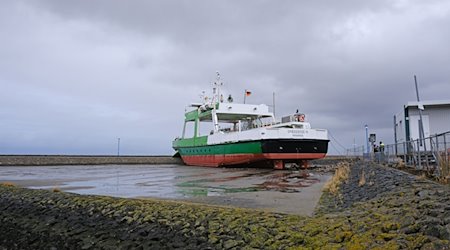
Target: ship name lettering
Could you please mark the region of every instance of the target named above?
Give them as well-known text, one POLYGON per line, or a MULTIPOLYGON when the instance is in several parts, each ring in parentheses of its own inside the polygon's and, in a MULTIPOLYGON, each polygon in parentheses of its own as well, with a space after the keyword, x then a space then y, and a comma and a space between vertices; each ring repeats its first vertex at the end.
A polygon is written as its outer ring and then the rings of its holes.
POLYGON ((306 132, 303 130, 288 130, 288 133, 297 134, 303 134, 306 132))

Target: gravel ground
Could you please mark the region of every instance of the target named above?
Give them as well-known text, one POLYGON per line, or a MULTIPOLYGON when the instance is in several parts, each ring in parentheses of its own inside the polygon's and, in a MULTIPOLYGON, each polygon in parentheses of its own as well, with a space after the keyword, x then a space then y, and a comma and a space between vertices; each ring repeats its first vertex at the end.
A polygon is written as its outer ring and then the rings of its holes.
POLYGON ((156 200, 141 200, 81 195, 41 190, 32 190, 0 185, 0 248, 9 249, 170 249, 178 248, 187 249, 283 249, 294 248, 365 249, 369 248, 390 249, 449 249, 450 233, 450 188, 393 169, 361 162, 351 164, 349 178, 340 185, 338 194, 324 193, 314 216, 310 217, 272 213, 253 210, 156 200))

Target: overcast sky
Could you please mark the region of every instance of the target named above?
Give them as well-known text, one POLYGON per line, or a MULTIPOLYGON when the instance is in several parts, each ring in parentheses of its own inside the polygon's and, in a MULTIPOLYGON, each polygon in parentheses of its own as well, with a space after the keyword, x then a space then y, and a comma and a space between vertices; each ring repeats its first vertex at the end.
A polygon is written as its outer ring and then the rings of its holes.
POLYGON ((393 143, 393 115, 399 112, 407 101, 415 101, 414 74, 418 76, 421 98, 425 100, 450 100, 450 0, 300 1, 249 1, 226 1, 86 0, 73 1, 51 0, 31 1, 5 0, 0 10, 0 154, 117 154, 117 138, 121 138, 121 154, 172 154, 171 141, 182 133, 184 108, 191 102, 198 102, 201 91, 210 89, 216 71, 220 71, 227 91, 234 95, 235 102, 242 102, 244 89, 253 91, 247 103, 272 103, 272 92, 276 93, 276 116, 288 115, 298 109, 306 114, 308 121, 316 128, 327 128, 333 137, 329 153, 344 152, 343 148, 352 148, 354 143, 361 146, 365 141, 364 124, 385 143, 393 143))

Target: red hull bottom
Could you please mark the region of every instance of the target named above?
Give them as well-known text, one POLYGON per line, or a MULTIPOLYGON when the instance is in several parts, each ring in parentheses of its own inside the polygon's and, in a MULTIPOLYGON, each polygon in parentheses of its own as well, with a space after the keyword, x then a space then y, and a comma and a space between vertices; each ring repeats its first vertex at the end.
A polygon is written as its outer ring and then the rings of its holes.
POLYGON ((199 166, 214 167, 243 164, 258 162, 268 160, 276 161, 277 167, 275 168, 280 169, 280 161, 294 161, 302 162, 303 166, 307 160, 319 159, 325 157, 326 153, 263 153, 261 154, 238 154, 216 155, 196 155, 182 156, 183 161, 187 165, 199 166))

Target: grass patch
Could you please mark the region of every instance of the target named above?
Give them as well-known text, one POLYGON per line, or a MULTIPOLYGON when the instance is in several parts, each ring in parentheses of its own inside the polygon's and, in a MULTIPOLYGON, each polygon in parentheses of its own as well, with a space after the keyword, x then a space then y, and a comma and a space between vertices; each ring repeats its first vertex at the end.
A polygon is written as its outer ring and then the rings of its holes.
POLYGON ((439 164, 438 166, 439 170, 439 174, 438 181, 441 183, 446 184, 450 184, 450 157, 449 155, 445 153, 440 153, 442 154, 438 154, 438 158, 439 164))
POLYGON ((333 194, 338 194, 340 184, 347 181, 349 177, 350 169, 349 163, 347 162, 339 162, 337 166, 334 176, 324 185, 324 191, 327 191, 333 194))
POLYGON ((397 160, 395 166, 396 168, 403 169, 407 166, 406 165, 403 159, 401 158, 397 158, 397 160))
POLYGON ((358 183, 359 187, 364 186, 366 183, 365 172, 363 169, 362 172, 360 179, 358 183))
POLYGON ((11 182, 3 182, 1 183, 0 184, 1 186, 10 187, 16 187, 17 185, 11 182))

